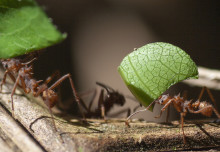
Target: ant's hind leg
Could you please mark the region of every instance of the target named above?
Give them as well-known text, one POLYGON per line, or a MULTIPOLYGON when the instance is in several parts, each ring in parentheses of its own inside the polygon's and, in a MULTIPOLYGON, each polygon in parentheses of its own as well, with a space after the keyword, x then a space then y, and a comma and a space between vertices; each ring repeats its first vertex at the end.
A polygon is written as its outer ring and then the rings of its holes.
POLYGON ((213 96, 210 90, 206 87, 205 88, 210 98, 213 103, 215 108, 217 108, 217 104, 216 101, 213 96))
MULTIPOLYGON (((47 104, 47 106, 51 116, 53 125, 55 132, 57 132, 58 134, 58 130, 54 119, 54 116, 51 109, 50 105, 47 104)), ((46 90, 46 97, 47 95, 46 99, 46 103, 49 103, 48 98, 48 93, 46 90)), ((60 134, 59 135, 60 139, 62 143, 64 143, 63 139, 60 134)))
POLYGON ((217 117, 220 119, 220 115, 218 111, 211 105, 210 105, 208 106, 207 106, 199 110, 195 111, 189 108, 188 109, 189 112, 192 113, 198 113, 196 114, 200 113, 206 116, 210 117, 212 115, 212 111, 214 111, 217 117))
POLYGON ((217 107, 217 105, 215 100, 211 92, 208 88, 204 86, 202 89, 198 98, 198 102, 199 100, 200 102, 203 95, 205 90, 206 90, 209 96, 215 107, 216 109, 217 107))
POLYGON ((185 113, 180 113, 181 117, 181 129, 182 127, 183 140, 184 144, 186 144, 186 137, 184 131, 184 121, 185 113))
POLYGON ((80 99, 78 95, 74 86, 74 84, 70 74, 67 74, 63 76, 52 85, 49 89, 51 89, 51 90, 55 88, 60 85, 61 82, 68 78, 69 78, 70 83, 73 93, 75 99, 77 103, 81 114, 84 120, 85 118, 85 116, 82 111, 80 103, 80 99))

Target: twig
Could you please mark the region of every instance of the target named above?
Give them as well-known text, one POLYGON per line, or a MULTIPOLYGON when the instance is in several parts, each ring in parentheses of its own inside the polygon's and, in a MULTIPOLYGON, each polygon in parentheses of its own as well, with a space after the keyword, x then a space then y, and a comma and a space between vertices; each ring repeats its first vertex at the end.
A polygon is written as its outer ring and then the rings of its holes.
POLYGON ((211 89, 220 90, 220 70, 213 69, 209 69, 204 67, 200 67, 198 68, 199 72, 199 79, 192 79, 183 81, 183 82, 188 84, 192 86, 197 86, 201 87, 205 86, 211 89))

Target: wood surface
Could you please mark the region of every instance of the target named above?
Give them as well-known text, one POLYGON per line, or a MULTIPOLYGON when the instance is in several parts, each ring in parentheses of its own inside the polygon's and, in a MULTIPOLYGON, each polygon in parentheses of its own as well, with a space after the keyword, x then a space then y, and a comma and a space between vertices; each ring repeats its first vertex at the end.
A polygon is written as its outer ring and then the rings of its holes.
POLYGON ((185 123, 184 127, 187 138, 187 144, 183 145, 182 132, 178 122, 173 122, 169 124, 163 124, 141 121, 133 121, 130 128, 126 127, 123 119, 111 119, 107 120, 89 119, 85 123, 80 119, 73 116, 66 116, 62 118, 55 116, 55 122, 59 132, 55 131, 50 114, 40 98, 35 98, 30 95, 26 96, 22 92, 17 90, 14 96, 14 111, 15 117, 12 117, 11 112, 11 98, 10 94, 13 84, 7 83, 9 84, 4 85, 2 93, 0 93, 0 152, 15 152, 40 152, 44 151, 53 152, 83 152, 106 151, 154 151, 191 150, 220 150, 220 126, 212 120, 208 119, 202 122, 195 122, 185 123))

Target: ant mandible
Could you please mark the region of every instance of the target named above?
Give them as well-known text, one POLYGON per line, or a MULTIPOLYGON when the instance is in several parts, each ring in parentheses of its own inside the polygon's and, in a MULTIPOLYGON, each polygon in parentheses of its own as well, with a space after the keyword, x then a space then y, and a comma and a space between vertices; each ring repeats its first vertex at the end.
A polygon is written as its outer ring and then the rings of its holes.
POLYGON ((208 88, 204 87, 203 87, 199 96, 198 100, 196 100, 193 104, 192 100, 187 100, 180 96, 180 94, 173 96, 168 95, 170 94, 162 95, 156 100, 151 103, 146 109, 140 110, 134 113, 127 118, 126 125, 130 126, 129 125, 128 120, 134 115, 140 112, 142 112, 148 110, 152 105, 156 103, 162 105, 164 105, 160 112, 160 114, 154 118, 159 118, 166 109, 172 104, 176 110, 180 113, 180 119, 183 137, 183 141, 185 145, 186 143, 186 137, 184 131, 184 117, 186 116, 187 112, 196 114, 200 114, 199 113, 205 116, 209 117, 211 116, 213 111, 220 120, 220 115, 216 108, 216 103, 214 98, 212 94, 208 88), (201 99, 203 95, 205 90, 206 90, 212 102, 214 103, 215 107, 206 101, 201 101, 201 99))
MULTIPOLYGON (((99 95, 98 103, 98 107, 93 111, 91 111, 91 108, 94 101, 94 99, 96 95, 96 90, 90 102, 88 108, 86 105, 81 99, 80 102, 83 108, 86 110, 85 117, 88 118, 94 117, 95 118, 101 118, 105 119, 106 114, 107 115, 114 105, 116 105, 123 106, 125 103, 125 98, 123 95, 116 91, 112 88, 102 83, 98 82, 95 83, 101 87, 102 87, 101 91, 99 95), (104 90, 106 90, 107 94, 107 95, 104 94, 104 90)), ((119 114, 125 112, 127 112, 129 117, 130 113, 130 109, 124 109, 123 111, 119 112, 119 114)))
MULTIPOLYGON (((79 101, 80 103, 79 98, 76 92, 73 81, 70 74, 67 74, 58 79, 52 86, 48 87, 47 84, 58 74, 56 73, 55 73, 49 77, 48 77, 44 83, 40 84, 43 81, 41 80, 38 81, 33 78, 33 74, 32 65, 33 61, 37 59, 35 56, 31 60, 25 63, 22 62, 23 60, 16 58, 1 60, 3 66, 6 70, 3 77, 2 81, 0 85, 0 89, 2 90, 2 86, 5 82, 7 75, 9 75, 12 80, 13 82, 14 80, 14 85, 11 94, 12 110, 12 114, 14 117, 14 111, 13 96, 17 87, 18 86, 23 89, 26 94, 30 93, 31 92, 35 98, 36 97, 41 96, 44 102, 47 106, 50 112, 53 122, 55 130, 57 131, 52 113, 51 108, 55 106, 55 105, 58 101, 58 96, 54 89, 59 86, 61 82, 68 78, 69 78, 70 84, 72 88, 73 94, 75 99, 78 104, 80 110, 81 112, 79 101)), ((84 119, 84 115, 81 113, 83 116, 84 119)))

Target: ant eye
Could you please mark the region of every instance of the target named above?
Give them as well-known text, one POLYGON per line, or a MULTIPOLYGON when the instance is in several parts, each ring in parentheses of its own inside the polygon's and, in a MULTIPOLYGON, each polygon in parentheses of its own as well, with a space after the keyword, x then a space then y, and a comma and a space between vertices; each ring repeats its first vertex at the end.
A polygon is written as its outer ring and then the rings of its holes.
POLYGON ((162 98, 161 100, 160 98, 159 103, 162 104, 163 102, 162 98))

